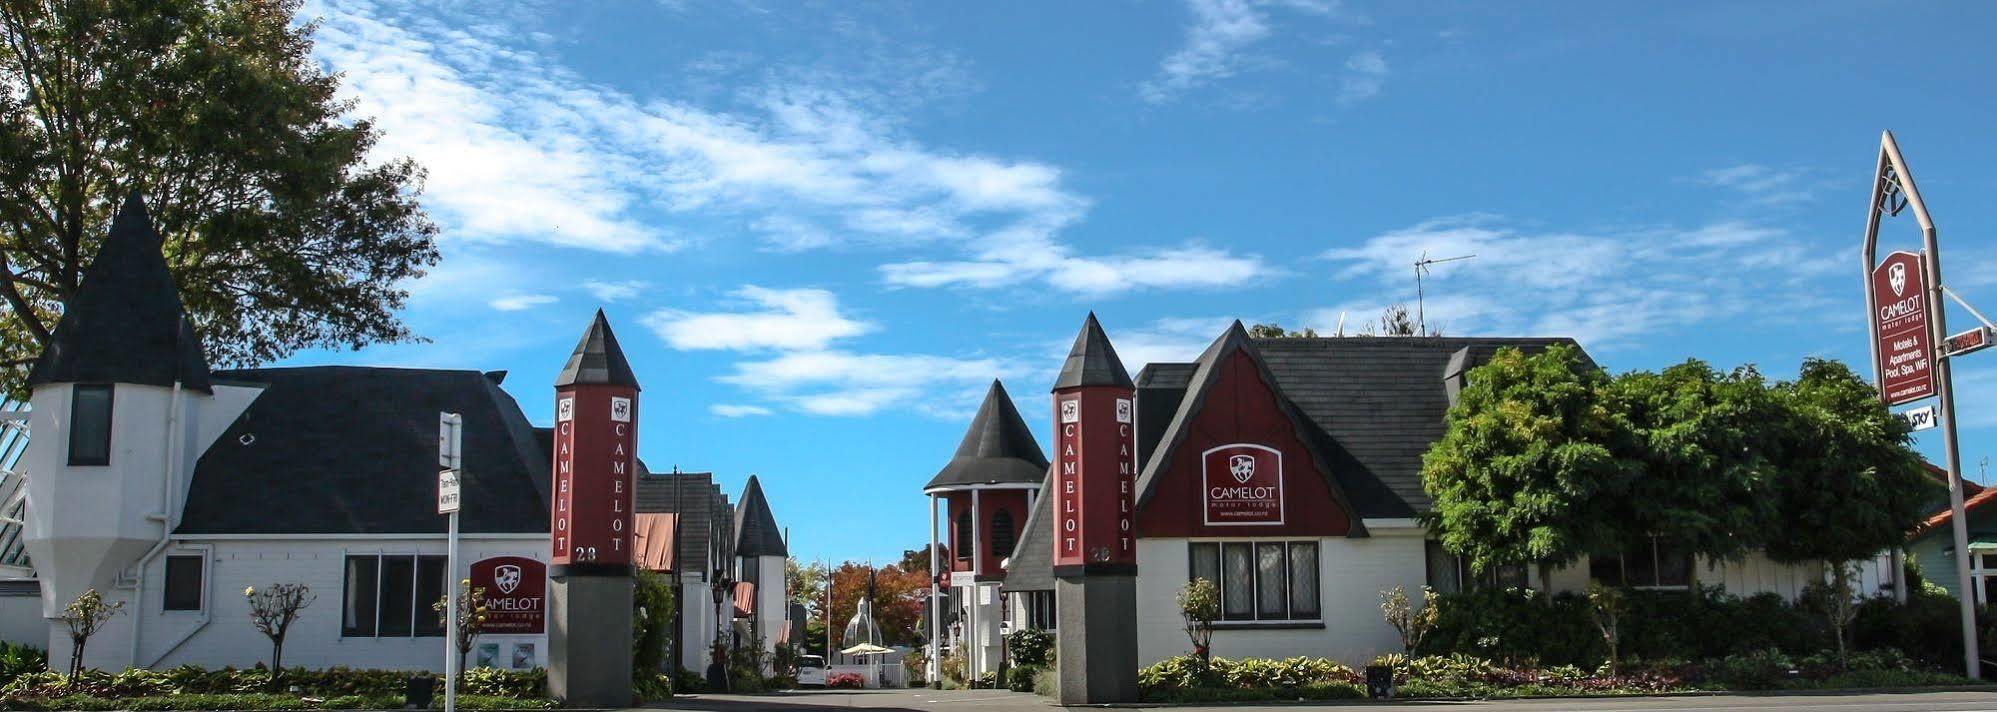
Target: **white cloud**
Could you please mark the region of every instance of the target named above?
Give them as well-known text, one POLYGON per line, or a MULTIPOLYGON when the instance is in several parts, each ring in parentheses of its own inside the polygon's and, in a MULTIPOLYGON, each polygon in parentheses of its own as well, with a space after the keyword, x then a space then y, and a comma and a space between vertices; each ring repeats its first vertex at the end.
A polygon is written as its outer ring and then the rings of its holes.
POLYGON ((1697 181, 1707 185, 1736 191, 1750 202, 1765 205, 1785 204, 1812 201, 1815 197, 1814 187, 1808 184, 1806 172, 1798 169, 1778 169, 1755 163, 1743 163, 1707 171, 1697 181))
POLYGON ((1354 55, 1348 59, 1345 65, 1347 72, 1343 78, 1339 101, 1343 103, 1353 103, 1377 96, 1381 91, 1389 71, 1388 65, 1383 55, 1376 51, 1365 51, 1354 55))
POLYGON ((634 298, 651 286, 648 282, 639 280, 615 281, 587 280, 582 283, 582 287, 596 300, 602 302, 615 302, 634 298))
MULTIPOLYGON (((1148 363, 1184 363, 1193 361, 1217 338, 1224 332, 1233 321, 1232 317, 1182 317, 1155 320, 1142 328, 1110 331, 1109 335, 1121 361, 1133 378, 1148 363)), ((1057 357, 1065 356, 1073 342, 1060 344, 1057 357)))
POLYGON ((801 412, 817 415, 846 416, 867 415, 886 408, 947 416, 958 415, 964 402, 974 403, 981 386, 1010 372, 1005 364, 993 358, 962 359, 927 355, 867 354, 836 350, 785 353, 769 359, 737 363, 734 372, 719 379, 787 403, 801 412))
POLYGON ((763 406, 735 404, 712 404, 709 409, 712 414, 720 417, 731 418, 737 418, 755 416, 765 416, 773 414, 772 410, 763 406))
POLYGON ((749 350, 756 349, 811 350, 824 349, 831 341, 862 334, 872 329, 872 325, 841 315, 836 294, 820 289, 771 289, 750 285, 731 292, 732 296, 754 307, 757 311, 715 312, 694 312, 678 310, 662 310, 644 317, 643 322, 674 348, 684 350, 749 350))
POLYGON ((1310 313, 1306 324, 1323 332, 1334 331, 1339 314, 1346 314, 1346 333, 1359 332, 1393 301, 1417 309, 1411 267, 1424 252, 1434 258, 1476 255, 1474 259, 1432 265, 1427 279, 1426 322, 1456 336, 1484 333, 1577 337, 1592 347, 1616 348, 1641 337, 1741 315, 1772 291, 1790 295, 1785 312, 1813 309, 1811 280, 1835 270, 1844 260, 1819 254, 1783 230, 1741 222, 1723 222, 1688 228, 1572 232, 1523 229, 1496 215, 1470 215, 1436 219, 1376 236, 1356 246, 1327 250, 1324 257, 1343 264, 1340 279, 1370 281, 1386 288, 1384 297, 1341 304, 1310 313))
POLYGON ((1185 44, 1161 61, 1157 75, 1138 85, 1140 99, 1152 104, 1169 103, 1189 91, 1235 75, 1255 62, 1247 51, 1273 34, 1274 25, 1265 9, 1273 6, 1296 12, 1324 16, 1338 14, 1339 3, 1329 0, 1184 0, 1193 20, 1185 29, 1185 44))
POLYGON ((558 298, 552 295, 542 294, 509 293, 493 299, 488 303, 493 309, 510 312, 515 311, 521 311, 557 302, 558 298))
POLYGON ((1032 231, 1017 231, 1001 235, 969 260, 903 262, 881 266, 882 277, 889 285, 909 287, 1000 287, 1038 280, 1063 291, 1088 295, 1110 294, 1138 289, 1201 288, 1233 288, 1251 285, 1275 271, 1257 255, 1241 255, 1195 243, 1167 248, 1157 248, 1119 255, 1087 256, 1032 231))

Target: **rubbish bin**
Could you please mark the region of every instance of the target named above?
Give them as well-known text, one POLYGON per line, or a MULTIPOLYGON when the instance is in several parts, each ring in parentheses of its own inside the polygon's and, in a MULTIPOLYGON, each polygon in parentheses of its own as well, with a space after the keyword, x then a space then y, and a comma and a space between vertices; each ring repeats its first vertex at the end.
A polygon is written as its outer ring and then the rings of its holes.
POLYGON ((437 678, 429 675, 418 675, 408 678, 405 696, 405 709, 428 709, 432 704, 435 694, 437 678))
POLYGON ((1365 670, 1365 675, 1369 697, 1373 699, 1392 699, 1394 692, 1394 667, 1385 665, 1368 665, 1365 670))

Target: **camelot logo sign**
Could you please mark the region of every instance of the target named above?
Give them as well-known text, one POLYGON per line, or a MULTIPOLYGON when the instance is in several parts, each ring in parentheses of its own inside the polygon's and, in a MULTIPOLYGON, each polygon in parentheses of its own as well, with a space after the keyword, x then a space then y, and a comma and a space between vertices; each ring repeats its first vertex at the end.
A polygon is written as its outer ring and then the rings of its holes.
POLYGON ((493 634, 542 634, 545 628, 547 565, 533 559, 515 556, 501 556, 484 559, 473 563, 470 570, 472 586, 484 589, 487 617, 481 632, 493 634))
POLYGON ((1930 397, 1937 393, 1932 366, 1933 353, 1929 321, 1930 313, 1920 254, 1902 251, 1889 254, 1873 269, 1872 286, 1876 311, 1871 317, 1876 320, 1878 370, 1881 394, 1888 405, 1898 405, 1930 397))
POLYGON ((1205 524, 1210 525, 1279 525, 1284 523, 1284 500, 1281 452, 1272 448, 1257 444, 1235 443, 1209 449, 1202 454, 1205 524))

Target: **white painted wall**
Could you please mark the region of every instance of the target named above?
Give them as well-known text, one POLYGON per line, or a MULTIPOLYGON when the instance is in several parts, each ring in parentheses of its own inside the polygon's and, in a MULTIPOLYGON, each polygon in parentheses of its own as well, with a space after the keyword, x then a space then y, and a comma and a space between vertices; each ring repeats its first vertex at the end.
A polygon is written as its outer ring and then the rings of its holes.
MULTIPOLYGON (((1399 636, 1380 618, 1380 592, 1399 585, 1415 590, 1425 583, 1423 541, 1419 529, 1375 529, 1371 538, 1318 538, 1321 604, 1324 627, 1320 629, 1245 629, 1216 631, 1212 651, 1217 657, 1324 657, 1355 666, 1361 666, 1380 653, 1399 651, 1399 636)), ((1138 541, 1137 617, 1140 661, 1146 665, 1191 651, 1175 599, 1189 578, 1188 538, 1145 538, 1138 541)))
MULTIPOLYGON (((340 665, 374 668, 442 671, 445 641, 443 637, 341 638, 345 555, 350 554, 445 554, 447 545, 442 536, 401 538, 295 539, 180 539, 166 554, 201 554, 208 557, 206 600, 202 611, 163 611, 164 555, 154 562, 139 616, 135 617, 130 590, 116 589, 117 596, 128 602, 126 612, 89 643, 86 662, 95 667, 118 670, 128 659, 157 669, 185 664, 246 667, 270 660, 270 642, 251 625, 244 587, 298 582, 309 586, 318 599, 304 610, 286 638, 285 665, 318 668, 340 665), (131 636, 135 619, 140 623, 136 657, 131 636)), ((510 555, 546 560, 549 549, 546 537, 464 537, 460 541, 461 566, 448 578, 451 583, 468 576, 470 562, 491 556, 510 555)), ((500 666, 510 666, 516 642, 533 645, 532 666, 546 665, 546 635, 481 635, 477 643, 498 643, 500 666)), ((66 659, 70 647, 63 625, 48 620, 47 641, 52 659, 66 659)))
POLYGON ((780 632, 785 624, 787 591, 786 578, 787 570, 785 557, 773 556, 745 557, 744 564, 758 567, 758 580, 753 607, 756 625, 759 629, 751 633, 761 636, 766 672, 773 671, 774 657, 780 632))
MULTIPOLYGON (((1697 580, 1702 585, 1719 585, 1735 595, 1746 597, 1765 592, 1774 592, 1790 600, 1796 599, 1809 584, 1828 580, 1828 574, 1820 563, 1787 564, 1775 562, 1757 551, 1736 560, 1701 559, 1695 567, 1697 580)), ((1852 583, 1860 597, 1892 595, 1897 576, 1889 553, 1882 552, 1878 557, 1858 563, 1858 578, 1852 583)))

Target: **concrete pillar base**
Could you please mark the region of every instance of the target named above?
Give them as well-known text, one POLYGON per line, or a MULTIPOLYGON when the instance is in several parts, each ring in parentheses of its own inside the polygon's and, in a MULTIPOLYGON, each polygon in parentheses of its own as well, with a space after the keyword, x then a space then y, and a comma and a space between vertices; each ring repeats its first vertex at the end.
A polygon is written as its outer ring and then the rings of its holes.
POLYGON ((570 576, 550 581, 548 616, 548 689, 551 696, 575 707, 622 708, 632 706, 632 641, 633 579, 628 576, 570 576))
POLYGON ((1138 702, 1138 650, 1135 614, 1135 573, 1097 573, 1056 579, 1058 627, 1057 634, 1057 658, 1059 678, 1059 704, 1070 705, 1138 702))

